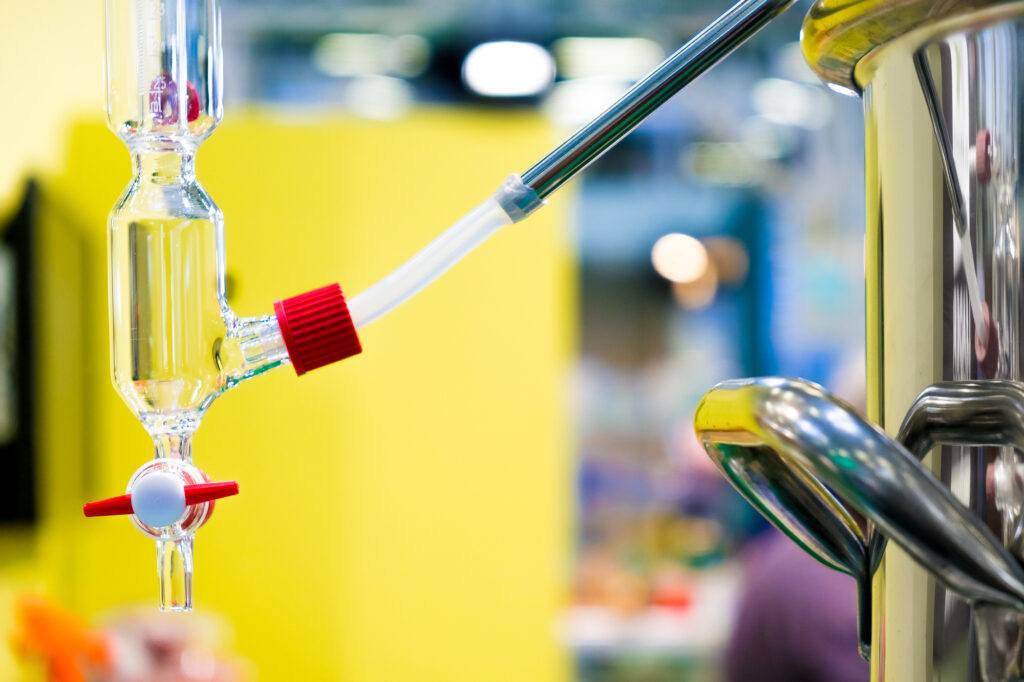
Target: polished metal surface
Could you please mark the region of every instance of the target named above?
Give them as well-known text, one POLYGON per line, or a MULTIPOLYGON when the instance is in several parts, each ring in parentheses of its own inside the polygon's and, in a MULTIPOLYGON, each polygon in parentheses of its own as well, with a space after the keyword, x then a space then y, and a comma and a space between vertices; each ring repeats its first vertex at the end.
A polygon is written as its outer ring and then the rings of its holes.
MULTIPOLYGON (((792 537, 818 536, 837 517, 851 518, 842 506, 798 504, 800 511, 828 508, 828 519, 794 515, 778 497, 778 490, 792 490, 794 481, 803 481, 808 498, 827 501, 831 492, 871 522, 948 585, 969 600, 1024 610, 1024 570, 976 515, 962 505, 909 451, 846 405, 813 383, 794 379, 766 378, 724 382, 710 391, 699 404, 695 417, 697 435, 713 460, 746 497, 758 499, 757 506, 771 509, 770 519, 792 537), (753 464, 769 450, 779 460, 763 468, 753 464), (793 477, 788 480, 765 478, 786 468, 793 477)), ((832 548, 844 544, 834 535, 824 538, 832 548)), ((828 564, 853 572, 849 565, 828 564)), ((863 551, 858 558, 849 554, 843 558, 864 560, 863 551)))
POLYGON ((934 24, 943 20, 976 13, 980 10, 1009 4, 1004 0, 816 0, 806 15, 801 33, 801 45, 807 61, 811 67, 823 80, 845 88, 855 89, 854 66, 873 50, 925 25, 934 24))
MULTIPOLYGON (((1007 680, 1006 647, 1018 652, 1023 645, 1024 628, 1014 615, 1024 610, 1024 570, 979 518, 966 508, 924 467, 912 453, 811 382, 773 378, 724 382, 709 392, 696 410, 695 430, 711 458, 742 495, 776 526, 826 565, 850 574, 858 581, 862 653, 867 653, 864 624, 870 619, 869 560, 862 535, 840 499, 877 526, 946 585, 969 601, 983 606, 978 639, 984 644, 984 680, 1007 680)), ((1017 419, 1021 393, 1014 386, 966 387, 966 391, 941 390, 943 386, 921 397, 919 411, 908 420, 907 432, 919 449, 943 438, 959 438, 969 427, 962 419, 975 416, 1001 422, 980 438, 1001 438, 1012 429, 1002 422, 1008 414, 1017 419), (966 411, 949 407, 950 396, 976 389, 966 411)))
MULTIPOLYGON (((896 438, 917 460, 922 460, 937 445, 953 446, 1010 447, 1019 455, 1024 453, 1024 385, 1010 381, 987 381, 945 382, 926 388, 911 405, 896 438)), ((1019 557, 1024 535, 1018 503, 1011 523, 1004 524, 1004 528, 1012 528, 1012 534, 1001 539, 1019 557)), ((1011 477, 1017 482, 1024 474, 1024 470, 1014 462, 999 461, 1004 466, 994 472, 993 489, 1006 490, 1005 477, 1011 477)), ((879 533, 868 533, 868 555, 871 574, 877 569, 885 544, 885 536, 879 533)))
MULTIPOLYGON (((863 91, 865 110, 867 237, 866 241, 868 398, 869 417, 893 433, 902 422, 901 434, 920 457, 936 444, 924 463, 1018 559, 1022 553, 1024 489, 1019 448, 1022 411, 1019 384, 1022 380, 1021 211, 1024 201, 1020 175, 1024 113, 1024 5, 1016 3, 970 12, 954 19, 924 20, 916 29, 874 50, 855 67, 858 86, 863 91)), ((938 585, 897 547, 889 545, 874 579, 873 680, 895 681, 1016 679, 1021 666, 1021 613, 969 609, 957 595, 938 585)), ((868 551, 881 549, 875 540, 868 551)))
MULTIPOLYGON (((865 658, 869 655, 871 619, 870 606, 870 575, 865 533, 854 517, 817 477, 794 465, 781 453, 766 442, 751 442, 744 445, 737 445, 724 439, 718 440, 713 432, 701 432, 713 415, 703 402, 697 413, 696 429, 713 461, 742 496, 777 528, 824 565, 852 576, 857 583, 858 607, 859 649, 865 658)), ((715 397, 709 394, 708 406, 715 402, 715 397)))
POLYGON ((689 41, 631 89, 617 102, 523 174, 522 180, 543 199, 613 146, 665 102, 709 68, 720 61, 791 5, 794 0, 741 0, 689 41))
POLYGON ((926 388, 911 405, 898 432, 898 440, 921 460, 935 445, 986 446, 1008 446, 1024 453, 1024 384, 1013 381, 988 380, 984 381, 944 382, 926 388))

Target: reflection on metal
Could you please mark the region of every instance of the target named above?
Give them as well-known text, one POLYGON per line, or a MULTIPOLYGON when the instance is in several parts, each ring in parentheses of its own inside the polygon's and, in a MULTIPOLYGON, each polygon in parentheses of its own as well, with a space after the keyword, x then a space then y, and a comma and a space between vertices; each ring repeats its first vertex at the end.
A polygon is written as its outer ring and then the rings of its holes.
POLYGON ((859 62, 877 48, 893 41, 925 24, 934 23, 975 13, 986 8, 997 8, 1007 0, 962 0, 939 2, 928 0, 816 0, 805 17, 801 34, 801 45, 806 59, 813 70, 824 80, 847 89, 855 89, 854 70, 859 62))
MULTIPOLYGON (((925 389, 911 406, 896 439, 920 461, 936 446, 985 446, 1008 447, 1024 455, 1024 386, 1013 381, 944 382, 925 389)), ((885 544, 885 536, 878 533, 869 533, 868 552, 871 574, 877 569, 885 544)), ((1012 538, 1003 538, 1004 543, 1015 555, 1020 556, 1022 536, 1022 516, 1018 513, 1014 518, 1012 538)), ((1020 467, 1014 463, 1010 465, 1012 472, 1003 472, 1014 477, 1020 477, 1020 467)), ((995 471, 993 481, 997 490, 1002 485, 995 471)), ((998 460, 992 466, 997 467, 1003 460, 998 460)))
MULTIPOLYGON (((972 12, 958 3, 959 19, 919 20, 914 30, 877 48, 855 67, 865 106, 867 222, 867 356, 870 417, 893 432, 906 419, 903 432, 919 455, 929 446, 914 446, 912 434, 931 418, 933 427, 945 431, 927 465, 964 505, 1019 559, 1024 542, 1020 508, 1024 505, 1024 478, 1014 440, 1024 418, 1015 386, 1021 384, 1022 240, 1021 209, 1024 205, 1020 174, 1024 113, 1024 4, 1018 3, 972 12), (937 408, 963 398, 963 411, 950 417, 974 422, 951 436, 937 408), (1008 430, 1000 435, 999 412, 977 402, 987 386, 1008 430), (1007 383, 978 385, 980 379, 1007 383)), ((1012 621, 1024 621, 1024 614, 992 616, 992 610, 971 610, 956 594, 935 583, 906 556, 890 547, 884 551, 875 582, 875 644, 885 654, 872 663, 874 679, 892 681, 1013 679, 1022 657, 1012 621)), ((881 541, 869 542, 869 554, 877 563, 881 541)))
POLYGON ((1010 446, 1024 453, 1024 385, 1017 382, 993 380, 984 381, 943 382, 925 389, 911 406, 899 431, 899 440, 909 450, 920 458, 937 445, 988 446, 1010 446))
POLYGON ((952 141, 945 119, 942 114, 941 95, 932 76, 926 48, 922 48, 913 54, 914 65, 931 120, 942 165, 954 225, 956 229, 963 263, 963 271, 967 288, 967 297, 976 331, 977 342, 980 348, 987 348, 990 338, 990 325, 983 308, 963 189, 960 184, 966 173, 958 172, 952 141))
MULTIPOLYGON (((987 465, 984 478, 992 493, 998 511, 1002 513, 1003 543, 1019 559, 1024 549, 1024 516, 1021 511, 1024 472, 1019 460, 1024 453, 1024 385, 1010 381, 971 381, 967 382, 946 382, 927 388, 912 405, 900 429, 899 440, 921 460, 936 445, 988 447, 1002 447, 1000 455, 987 465)), ((1021 679, 1024 674, 1024 616, 1018 611, 993 606, 975 609, 975 630, 977 635, 979 672, 983 680, 1002 680, 1021 679)), ((874 569, 880 560, 884 546, 884 536, 876 535, 869 540, 869 555, 874 569)))
POLYGON ((523 182, 543 199, 607 151, 665 102, 709 68, 720 61, 791 5, 794 0, 741 0, 689 41, 631 89, 618 101, 522 175, 523 182))
MULTIPOLYGON (((798 380, 771 378, 725 382, 708 392, 695 413, 695 430, 712 459, 737 489, 775 525, 824 563, 856 577, 860 591, 862 629, 866 617, 868 560, 863 537, 843 502, 868 519, 944 583, 970 601, 1015 610, 1024 610, 1024 570, 976 515, 962 505, 909 451, 816 385, 798 380)), ((941 409, 941 400, 950 394, 939 391, 922 398, 920 416, 912 419, 907 431, 919 448, 953 434, 951 411, 941 409)), ((975 401, 973 414, 985 416, 998 411, 1000 399, 975 401)))

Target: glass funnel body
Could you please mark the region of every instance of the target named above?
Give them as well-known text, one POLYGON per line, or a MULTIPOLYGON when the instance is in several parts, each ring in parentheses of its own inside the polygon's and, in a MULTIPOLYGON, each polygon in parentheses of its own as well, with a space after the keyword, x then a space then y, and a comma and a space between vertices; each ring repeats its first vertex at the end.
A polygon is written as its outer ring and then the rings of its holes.
POLYGON ((284 362, 287 357, 273 316, 239 319, 228 308, 225 296, 223 215, 196 178, 194 160, 199 145, 222 119, 220 15, 217 0, 107 0, 107 110, 109 127, 127 143, 133 162, 133 178, 109 216, 111 356, 114 385, 151 434, 190 433, 214 398, 236 382, 284 362))
POLYGON ((219 394, 238 382, 286 362, 288 357, 275 316, 237 318, 226 304, 223 216, 196 178, 194 162, 198 147, 221 119, 220 22, 217 0, 107 0, 107 110, 109 127, 127 144, 132 158, 133 177, 110 214, 108 225, 111 365, 114 386, 154 440, 156 461, 144 467, 128 485, 130 504, 116 513, 129 513, 140 530, 157 541, 162 609, 190 610, 193 534, 208 516, 206 502, 182 507, 182 512, 154 517, 172 522, 145 523, 136 502, 152 500, 149 494, 132 495, 133 485, 152 491, 154 482, 173 474, 179 494, 206 478, 191 463, 191 437, 207 408, 219 394))
POLYGON ((206 407, 228 382, 228 324, 231 318, 224 295, 223 220, 219 210, 194 178, 191 153, 180 149, 138 151, 134 156, 136 176, 112 212, 109 223, 112 370, 115 387, 150 432, 177 432, 193 430, 206 407))

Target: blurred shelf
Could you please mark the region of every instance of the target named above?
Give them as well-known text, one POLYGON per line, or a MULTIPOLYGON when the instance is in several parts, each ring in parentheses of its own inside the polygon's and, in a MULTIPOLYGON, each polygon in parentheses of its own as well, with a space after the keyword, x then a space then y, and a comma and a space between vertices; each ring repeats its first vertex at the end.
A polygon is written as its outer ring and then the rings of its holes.
POLYGON ((738 566, 730 565, 705 573, 694 583, 694 598, 691 606, 683 610, 659 607, 650 607, 636 614, 626 615, 604 606, 574 606, 566 612, 560 624, 560 635, 563 642, 578 655, 608 657, 641 655, 702 660, 716 658, 727 641, 732 628, 736 602, 740 591, 742 574, 738 566))

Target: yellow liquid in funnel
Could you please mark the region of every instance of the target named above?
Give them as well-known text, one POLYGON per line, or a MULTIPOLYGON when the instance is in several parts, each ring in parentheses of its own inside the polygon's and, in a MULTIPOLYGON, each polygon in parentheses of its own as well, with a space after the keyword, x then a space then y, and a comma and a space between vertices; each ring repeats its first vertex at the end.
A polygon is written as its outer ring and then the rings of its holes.
POLYGON ((220 239, 220 227, 210 220, 121 218, 115 215, 110 224, 112 359, 114 383, 133 411, 140 417, 159 413, 160 419, 194 419, 224 387, 220 355, 227 331, 221 307, 223 296, 217 246, 220 239))

